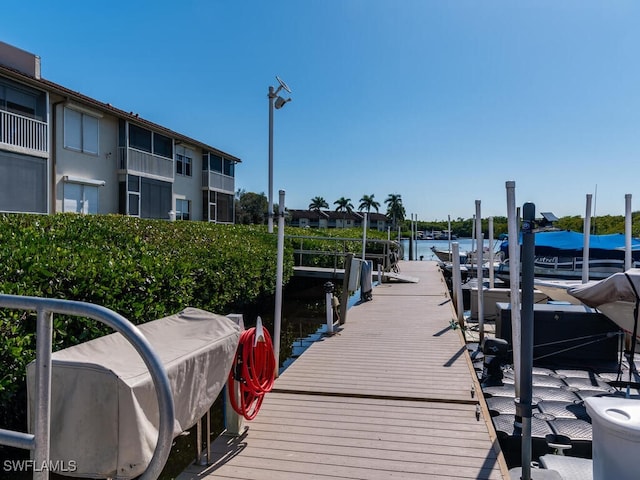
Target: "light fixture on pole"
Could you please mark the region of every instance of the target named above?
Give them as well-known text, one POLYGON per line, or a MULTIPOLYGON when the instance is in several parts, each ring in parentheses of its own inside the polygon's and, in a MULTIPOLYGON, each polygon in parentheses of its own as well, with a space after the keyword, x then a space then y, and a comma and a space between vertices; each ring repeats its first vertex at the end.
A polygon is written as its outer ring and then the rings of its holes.
POLYGON ((282 108, 287 102, 291 101, 291 98, 284 98, 278 95, 281 90, 283 89, 291 94, 291 90, 285 82, 277 76, 276 77, 279 85, 275 90, 273 86, 269 86, 268 99, 269 97, 269 150, 268 181, 269 185, 268 190, 268 232, 273 233, 273 155, 273 110, 282 108))

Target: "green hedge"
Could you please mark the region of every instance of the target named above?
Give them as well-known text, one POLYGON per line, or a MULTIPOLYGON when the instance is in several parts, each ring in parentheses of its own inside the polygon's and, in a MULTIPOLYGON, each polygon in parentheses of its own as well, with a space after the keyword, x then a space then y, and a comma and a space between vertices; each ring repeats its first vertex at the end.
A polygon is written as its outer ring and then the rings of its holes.
MULTIPOLYGON (((64 214, 46 215, 0 215, 0 293, 76 300, 94 303, 110 308, 136 324, 160 318, 191 306, 218 313, 242 312, 245 307, 274 294, 276 274, 276 236, 267 234, 264 227, 218 225, 201 222, 173 222, 145 220, 119 216, 85 216, 64 214)), ((0 313, 0 428, 24 429, 25 389, 25 368, 35 355, 35 313, 2 309, 0 313)), ((109 328, 92 320, 54 315, 54 351, 111 332, 109 328)), ((285 253, 284 283, 292 275, 292 254, 288 249, 285 253)))
MULTIPOLYGON (((295 255, 294 260, 295 265, 331 268, 344 268, 344 255, 349 252, 360 257, 362 252, 362 228, 336 229, 287 228, 286 233, 291 236, 289 243, 293 249, 297 250, 325 252, 321 254, 313 254, 295 255)), ((387 240, 387 233, 369 229, 367 233, 367 240, 366 250, 368 254, 384 254, 384 244, 370 240, 387 240)))
MULTIPOLYGON (((136 219, 132 217, 64 214, 44 216, 38 215, 0 214, 0 293, 77 300, 105 306, 137 324, 175 313, 188 305, 217 313, 260 311, 265 304, 271 307, 275 289, 277 235, 267 233, 265 226, 219 225, 202 222, 172 222, 136 219)), ((0 427, 23 430, 26 417, 25 368, 35 355, 35 313, 0 309, 0 427)), ((54 351, 112 332, 110 328, 89 319, 54 315, 54 351)), ((358 254, 361 250, 361 229, 316 230, 286 228, 289 235, 351 237, 355 240, 337 243, 321 239, 305 239, 303 248, 310 250, 338 249, 358 254)), ((290 239, 285 244, 284 283, 288 283, 293 271, 293 248, 299 248, 299 239, 290 239)), ((386 234, 373 231, 367 232, 370 238, 386 239, 386 234)), ((318 265, 334 261, 326 257, 319 256, 312 261, 318 265)))

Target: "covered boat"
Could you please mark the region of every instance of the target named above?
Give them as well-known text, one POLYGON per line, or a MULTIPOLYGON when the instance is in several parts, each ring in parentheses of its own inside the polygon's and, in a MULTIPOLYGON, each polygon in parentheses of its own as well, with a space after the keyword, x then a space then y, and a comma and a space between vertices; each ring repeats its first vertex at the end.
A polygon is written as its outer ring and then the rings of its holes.
MULTIPOLYGON (((546 231, 535 233, 534 275, 539 278, 562 279, 582 279, 584 233, 569 231, 546 231)), ((611 234, 607 235, 589 235, 589 278, 595 280, 604 279, 615 273, 620 273, 624 271, 625 248, 625 234, 611 234)), ((500 247, 504 260, 500 263, 496 271, 496 276, 504 281, 509 282, 508 239, 503 241, 500 247)), ((633 267, 640 267, 640 240, 632 239, 631 247, 633 262, 633 267)))
MULTIPOLYGON (((439 260, 443 262, 452 262, 452 251, 448 249, 439 248, 434 245, 430 247, 432 251, 439 260)), ((464 264, 467 263, 468 256, 468 252, 459 252, 460 264, 464 264)))
POLYGON ((568 289, 568 293, 586 305, 596 308, 613 321, 625 331, 638 337, 638 315, 637 308, 640 301, 640 268, 634 268, 622 273, 616 273, 603 280, 585 283, 568 289))
MULTIPOLYGON (((153 381, 142 358, 120 333, 114 333, 52 353, 51 442, 50 459, 56 467, 74 464, 74 471, 57 472, 74 477, 95 478, 131 479, 143 473, 151 460, 156 443, 159 417, 153 381)), ((174 437, 193 426, 209 409, 224 386, 236 352, 240 335, 240 328, 230 318, 189 307, 179 313, 137 326, 158 355, 166 370, 172 390, 175 409, 174 437)), ((35 406, 35 360, 27 368, 30 432, 33 428, 35 406)))

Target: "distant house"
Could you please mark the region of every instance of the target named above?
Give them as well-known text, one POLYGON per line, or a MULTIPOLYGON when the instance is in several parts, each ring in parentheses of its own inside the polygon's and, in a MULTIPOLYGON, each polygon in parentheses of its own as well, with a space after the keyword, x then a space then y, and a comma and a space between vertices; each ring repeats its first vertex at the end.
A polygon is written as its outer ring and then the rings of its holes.
MULTIPOLYGON (((354 212, 349 213, 326 210, 306 210, 288 209, 289 225, 294 227, 325 228, 361 228, 364 217, 364 212, 354 212)), ((381 231, 386 231, 389 225, 388 218, 382 214, 372 212, 369 216, 369 228, 381 231)))
POLYGON ((148 121, 131 112, 126 112, 44 79, 40 76, 40 58, 0 41, 0 212, 52 213, 71 212, 90 214, 118 213, 144 218, 200 220, 222 223, 234 223, 235 166, 240 159, 207 144, 148 121))

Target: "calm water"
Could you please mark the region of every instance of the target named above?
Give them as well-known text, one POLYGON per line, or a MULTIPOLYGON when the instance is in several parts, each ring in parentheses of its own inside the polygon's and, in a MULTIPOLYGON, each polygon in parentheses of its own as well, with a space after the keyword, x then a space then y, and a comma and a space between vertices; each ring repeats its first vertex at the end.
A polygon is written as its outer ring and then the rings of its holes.
MULTIPOLYGON (((283 302, 280 365, 288 366, 314 341, 321 338, 326 327, 324 281, 297 278, 288 285, 283 294, 283 302)), ((175 438, 170 456, 159 480, 172 480, 184 470, 194 460, 196 449, 196 426, 190 428, 188 435, 175 438)), ((3 469, 5 459, 29 459, 29 451, 0 447, 0 480, 32 480, 32 472, 8 472, 3 469)), ((242 312, 244 316, 245 327, 249 328, 255 325, 255 318, 260 315, 266 328, 273 334, 273 303, 266 302, 263 304, 257 305, 251 310, 242 312)), ((215 439, 224 430, 224 420, 222 396, 220 395, 211 408, 211 440, 215 439)), ((67 480, 71 477, 50 474, 51 480, 67 480)), ((203 436, 206 431, 203 426, 203 436)))
MULTIPOLYGON (((423 255, 423 260, 438 260, 434 253, 432 252, 431 247, 434 246, 439 249, 448 250, 449 248, 449 244, 448 240, 417 240, 417 260, 423 255)), ((470 250, 474 249, 476 242, 470 238, 460 238, 451 242, 458 242, 460 252, 470 251, 470 250)), ((407 238, 402 243, 404 251, 404 260, 409 260, 409 242, 407 238)), ((499 248, 500 241, 494 239, 495 249, 499 248)), ((490 242, 486 239, 483 246, 490 247, 490 242)))

